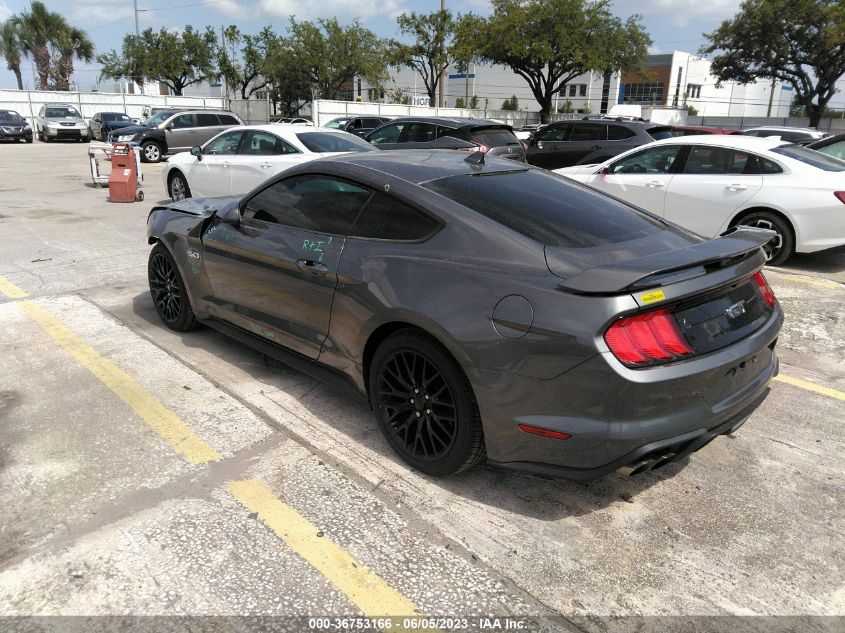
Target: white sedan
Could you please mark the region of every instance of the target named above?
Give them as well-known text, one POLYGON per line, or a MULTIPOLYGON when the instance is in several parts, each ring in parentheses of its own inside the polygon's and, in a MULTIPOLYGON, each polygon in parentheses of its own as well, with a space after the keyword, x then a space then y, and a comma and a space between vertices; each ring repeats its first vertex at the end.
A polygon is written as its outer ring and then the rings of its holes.
POLYGON ((272 176, 293 166, 319 158, 352 152, 379 151, 363 140, 348 132, 290 124, 270 124, 254 126, 237 126, 219 134, 202 146, 170 157, 163 171, 163 180, 167 192, 175 202, 191 196, 206 197, 245 194, 272 176))
POLYGON ((639 147, 596 165, 583 165, 559 169, 555 172, 614 195, 706 237, 716 237, 737 224, 773 229, 776 235, 768 246, 771 265, 781 265, 793 252, 810 253, 845 245, 845 161, 779 139, 732 135, 705 135, 669 138, 639 147))

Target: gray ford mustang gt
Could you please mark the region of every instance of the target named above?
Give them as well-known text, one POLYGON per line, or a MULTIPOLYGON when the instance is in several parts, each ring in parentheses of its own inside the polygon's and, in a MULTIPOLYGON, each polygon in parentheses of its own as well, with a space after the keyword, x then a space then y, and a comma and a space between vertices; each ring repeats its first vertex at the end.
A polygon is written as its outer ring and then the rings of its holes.
POLYGON ((762 272, 770 232, 744 227, 710 241, 626 203, 538 168, 474 154, 442 150, 355 154, 316 161, 287 170, 241 198, 192 199, 153 208, 148 219, 150 289, 157 312, 168 327, 182 332, 203 323, 300 370, 350 386, 369 400, 389 444, 410 466, 430 475, 449 475, 485 461, 501 466, 572 479, 593 479, 621 469, 633 474, 679 460, 721 435, 734 432, 763 400, 779 367, 774 348, 784 315, 762 272))

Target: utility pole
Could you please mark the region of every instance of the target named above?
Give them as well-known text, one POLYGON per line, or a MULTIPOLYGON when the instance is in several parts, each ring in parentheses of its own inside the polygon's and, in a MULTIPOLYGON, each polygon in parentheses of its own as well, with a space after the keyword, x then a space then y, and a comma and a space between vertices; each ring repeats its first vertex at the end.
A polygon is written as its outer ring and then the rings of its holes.
POLYGON ((772 82, 768 105, 767 118, 772 116, 771 115, 774 93, 776 80, 773 76, 772 82))
POLYGON ((137 0, 133 0, 134 15, 135 21, 135 31, 136 37, 140 35, 139 22, 139 12, 137 4, 137 0))
MULTIPOLYGON (((445 107, 444 94, 445 72, 445 67, 442 67, 440 72, 439 87, 439 107, 445 107)), ((445 33, 443 33, 444 38, 441 41, 441 61, 445 56, 445 33)), ((440 0, 440 10, 441 12, 445 11, 445 0, 440 0)))

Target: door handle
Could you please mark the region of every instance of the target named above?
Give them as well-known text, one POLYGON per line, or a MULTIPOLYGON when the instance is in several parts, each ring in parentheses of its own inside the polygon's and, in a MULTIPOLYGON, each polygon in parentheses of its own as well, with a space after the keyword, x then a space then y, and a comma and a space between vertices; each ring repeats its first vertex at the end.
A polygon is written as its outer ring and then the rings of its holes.
POLYGON ((314 260, 299 259, 296 263, 299 268, 304 271, 316 274, 323 274, 328 272, 328 268, 323 264, 314 260))
POLYGON ((666 185, 662 182, 658 181, 650 181, 645 183, 646 186, 652 188, 661 188, 665 186, 666 185))
POLYGON ((264 169, 271 168, 272 166, 272 164, 268 162, 261 163, 261 168, 264 169))
POLYGON ((594 150, 596 150, 604 148, 600 145, 594 145, 590 148, 594 150))
POLYGON ((737 191, 746 190, 748 186, 741 184, 737 184, 735 183, 728 186, 727 187, 728 190, 733 191, 737 191))
POLYGON ((224 167, 229 167, 231 163, 228 161, 224 161, 223 164, 224 167))

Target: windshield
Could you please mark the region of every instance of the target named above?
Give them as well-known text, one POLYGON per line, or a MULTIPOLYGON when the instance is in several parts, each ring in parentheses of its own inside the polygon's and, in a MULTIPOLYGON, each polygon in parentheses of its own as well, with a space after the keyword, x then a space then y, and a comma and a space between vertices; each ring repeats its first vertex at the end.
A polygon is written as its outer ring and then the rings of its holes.
POLYGON ((528 169, 517 171, 454 176, 428 182, 423 186, 478 212, 509 228, 545 245, 578 248, 630 241, 665 230, 665 226, 657 219, 610 197, 542 170, 528 169))
POLYGON ((19 123, 23 121, 22 117, 18 113, 14 111, 0 110, 0 121, 8 123, 19 123))
POLYGON ((172 115, 175 114, 175 111, 162 111, 155 114, 150 117, 146 120, 142 122, 142 125, 149 127, 154 127, 162 123, 172 115))
POLYGON ((341 133, 312 132, 297 133, 297 138, 309 151, 318 153, 329 152, 348 152, 377 151, 374 147, 362 139, 351 134, 341 133))
POLYGON ((776 147, 770 150, 774 153, 786 156, 825 171, 834 172, 845 172, 845 161, 796 144, 787 145, 776 147))
POLYGON ((45 118, 63 118, 68 117, 81 118, 80 114, 72 107, 48 107, 45 111, 45 118))
POLYGON ((348 118, 340 118, 327 122, 324 127, 335 129, 338 129, 345 125, 350 119, 348 118))

